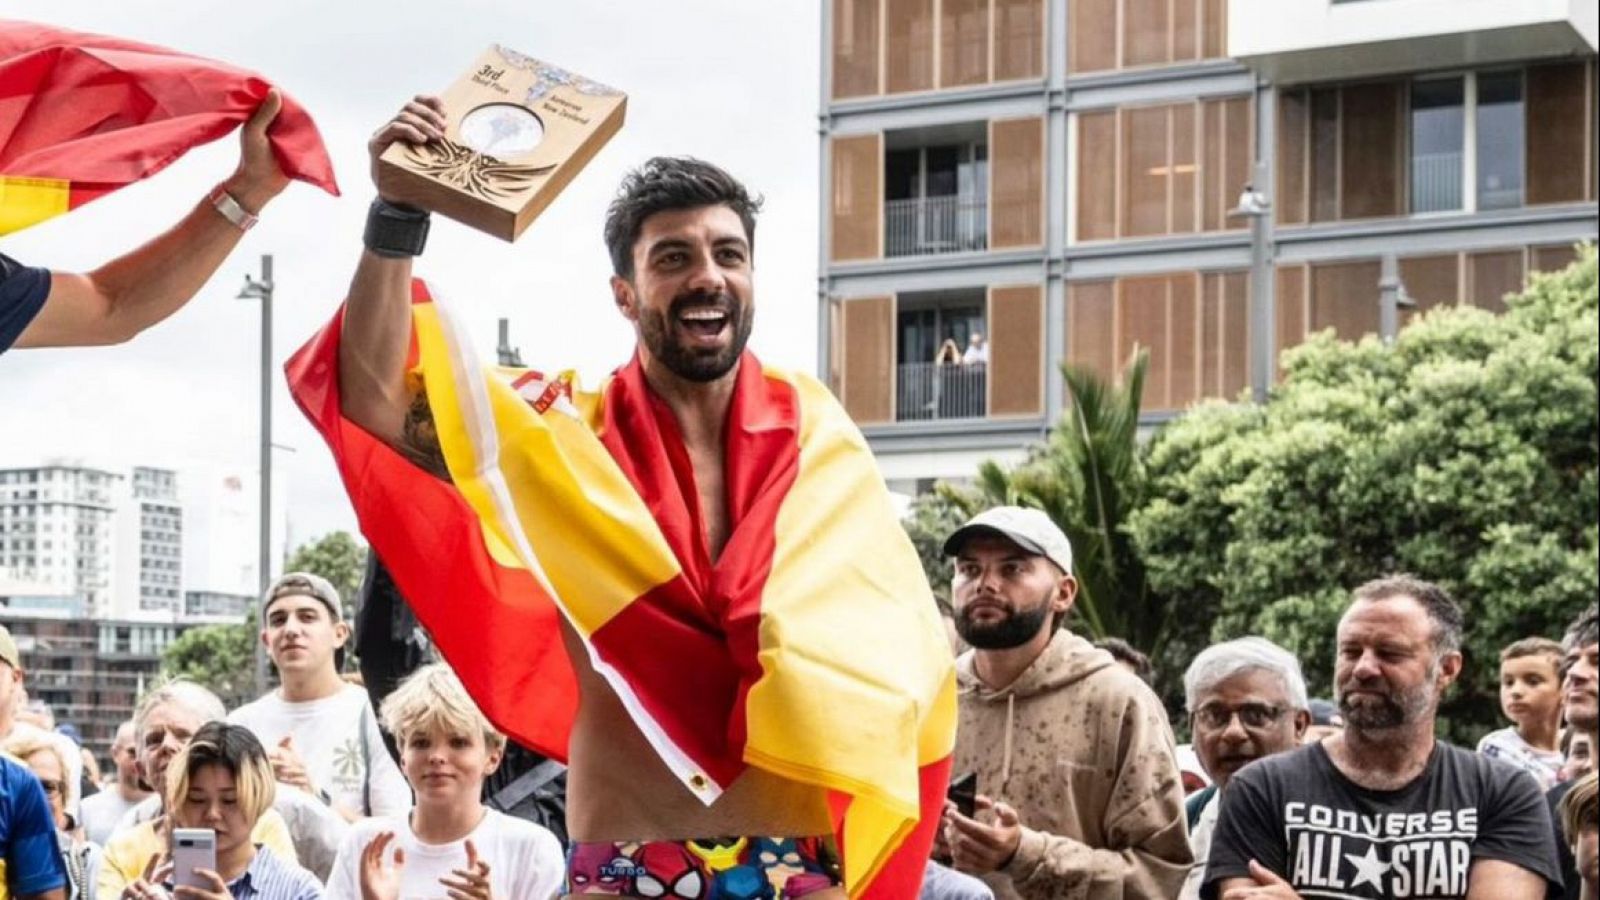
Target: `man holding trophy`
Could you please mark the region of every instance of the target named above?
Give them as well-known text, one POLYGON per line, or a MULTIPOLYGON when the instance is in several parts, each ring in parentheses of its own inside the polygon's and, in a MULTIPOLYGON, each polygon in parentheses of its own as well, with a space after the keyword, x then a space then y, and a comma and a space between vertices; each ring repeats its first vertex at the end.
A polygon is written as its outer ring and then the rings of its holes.
MULTIPOLYGON (((616 92, 496 47, 501 54, 471 71, 471 92, 415 97, 368 142, 377 186, 360 260, 341 314, 287 366, 296 398, 332 447, 365 532, 424 626, 485 712, 519 742, 568 763, 569 892, 658 897, 915 896, 941 807, 954 735, 954 672, 925 579, 861 436, 826 389, 808 376, 766 368, 745 348, 753 326, 755 197, 719 167, 689 158, 654 158, 626 176, 605 220, 612 302, 637 332, 632 358, 592 393, 577 388, 571 375, 481 366, 449 312, 411 272, 435 210, 510 240, 599 147, 576 137, 559 156, 537 157, 569 126, 614 131, 622 108, 596 106, 616 92), (536 120, 524 134, 516 107, 471 120, 483 106, 518 106, 536 120), (505 69, 538 71, 535 87, 512 82, 505 69)), ((561 328, 558 305, 541 319, 561 328)))

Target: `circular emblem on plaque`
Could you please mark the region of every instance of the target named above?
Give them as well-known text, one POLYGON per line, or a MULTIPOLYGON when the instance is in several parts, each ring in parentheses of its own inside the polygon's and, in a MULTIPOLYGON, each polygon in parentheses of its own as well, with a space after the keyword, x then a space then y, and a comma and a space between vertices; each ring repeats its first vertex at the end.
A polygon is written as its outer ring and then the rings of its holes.
POLYGON ((544 135, 544 127, 538 116, 523 106, 509 103, 489 103, 474 108, 463 117, 459 130, 462 143, 479 153, 499 159, 514 157, 530 152, 540 144, 544 135))

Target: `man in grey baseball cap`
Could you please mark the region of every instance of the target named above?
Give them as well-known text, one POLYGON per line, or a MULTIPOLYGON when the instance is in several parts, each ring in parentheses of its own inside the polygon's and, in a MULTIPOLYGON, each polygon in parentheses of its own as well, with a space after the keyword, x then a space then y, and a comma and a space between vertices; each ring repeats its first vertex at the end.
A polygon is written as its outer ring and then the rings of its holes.
POLYGON ((951 594, 957 631, 973 649, 958 657, 959 720, 953 772, 976 774, 978 796, 973 813, 947 805, 942 836, 955 867, 982 877, 1000 900, 1078 897, 1175 897, 1192 862, 1173 741, 1162 704, 1141 680, 1116 663, 1110 654, 1061 626, 1078 595, 1070 540, 1042 511, 1008 506, 982 511, 948 537, 943 550, 956 560, 951 594))

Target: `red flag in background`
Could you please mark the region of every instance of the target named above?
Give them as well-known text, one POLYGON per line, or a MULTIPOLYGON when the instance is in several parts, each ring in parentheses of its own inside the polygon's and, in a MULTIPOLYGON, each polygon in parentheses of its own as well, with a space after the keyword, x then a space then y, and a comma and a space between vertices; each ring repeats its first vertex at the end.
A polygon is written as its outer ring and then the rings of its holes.
MULTIPOLYGON (((230 65, 142 43, 11 20, 0 20, 0 235, 35 224, 160 171, 191 148, 219 138, 246 121, 273 86, 259 75, 230 65)), ((288 175, 338 195, 332 166, 316 127, 304 108, 285 95, 282 109, 268 133, 280 168, 288 175)))

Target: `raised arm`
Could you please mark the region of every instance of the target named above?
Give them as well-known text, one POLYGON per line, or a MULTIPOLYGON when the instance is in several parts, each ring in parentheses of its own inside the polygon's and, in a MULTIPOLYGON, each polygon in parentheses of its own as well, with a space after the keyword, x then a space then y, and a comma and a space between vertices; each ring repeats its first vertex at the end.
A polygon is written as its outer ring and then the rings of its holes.
MULTIPOLYGON (((410 302, 411 256, 389 249, 374 249, 371 240, 361 256, 346 302, 340 342, 339 379, 342 410, 345 417, 393 447, 414 456, 416 440, 407 440, 407 430, 419 427, 412 410, 414 400, 405 383, 405 367, 411 336, 410 302)), ((445 125, 442 103, 435 97, 419 95, 373 135, 368 144, 375 184, 378 157, 396 140, 422 144, 442 136, 445 125)), ((394 205, 381 195, 369 216, 369 238, 373 235, 371 219, 385 216, 398 232, 406 230, 422 214, 394 205)))
MULTIPOLYGON (((143 245, 87 273, 52 272, 49 295, 39 313, 20 334, 16 347, 49 347, 118 344, 128 340, 177 311, 197 293, 236 246, 244 229, 220 212, 211 195, 201 201, 178 224, 143 245)), ((289 183, 274 158, 265 133, 281 107, 281 96, 273 89, 241 131, 241 159, 235 172, 220 186, 245 213, 256 216, 289 183)))

